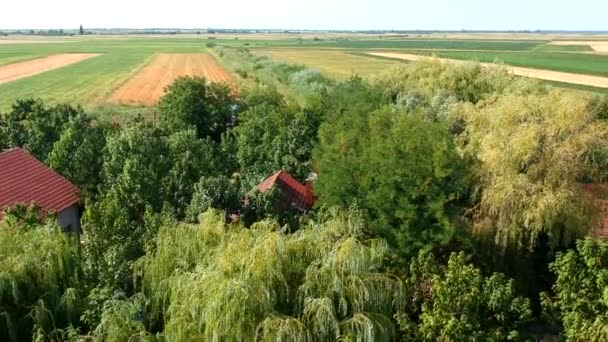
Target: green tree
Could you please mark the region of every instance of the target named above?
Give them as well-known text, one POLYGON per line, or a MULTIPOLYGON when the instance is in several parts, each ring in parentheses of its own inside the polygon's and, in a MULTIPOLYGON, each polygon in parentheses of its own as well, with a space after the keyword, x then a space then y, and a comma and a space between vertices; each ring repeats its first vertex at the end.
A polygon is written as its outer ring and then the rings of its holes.
POLYGON ((53 148, 48 157, 48 165, 76 185, 77 185, 83 194, 90 197, 97 194, 98 186, 101 181, 101 172, 103 164, 103 158, 105 151, 106 135, 109 129, 102 124, 98 123, 93 124, 84 114, 79 114, 67 123, 58 140, 54 143, 53 148))
POLYGON ((406 291, 410 299, 409 313, 404 312, 398 313, 396 317, 404 336, 403 340, 436 341, 458 341, 462 340, 483 341, 521 340, 520 330, 531 321, 532 313, 529 300, 517 295, 513 282, 498 273, 486 278, 472 265, 468 265, 464 253, 452 254, 446 267, 440 266, 430 253, 420 253, 418 257, 412 260, 406 280, 406 291))
POLYGON ((219 143, 222 134, 233 124, 235 107, 237 102, 229 86, 225 84, 215 83, 209 84, 204 78, 196 77, 183 77, 178 79, 166 89, 166 94, 162 97, 158 106, 161 114, 161 126, 172 132, 184 129, 195 128, 200 139, 208 137, 219 143))
POLYGON ((249 108, 241 114, 239 124, 235 129, 237 148, 237 157, 240 168, 244 174, 245 178, 250 175, 255 177, 259 175, 265 177, 283 168, 297 178, 304 179, 312 170, 312 149, 317 139, 317 133, 320 120, 316 113, 303 111, 302 109, 284 106, 276 107, 269 104, 261 104, 249 108))
POLYGON ((466 188, 467 172, 444 123, 426 121, 418 115, 384 109, 369 113, 354 111, 345 112, 341 120, 324 124, 320 131, 320 142, 314 153, 320 176, 314 188, 321 205, 346 207, 355 202, 365 210, 373 223, 374 233, 385 237, 399 247, 399 252, 407 254, 427 246, 449 241, 453 236, 456 226, 452 220, 458 212, 459 200, 466 188))
POLYGON ((80 25, 79 28, 79 33, 80 35, 84 35, 84 29, 82 25, 80 25))
POLYGON ((44 103, 40 100, 28 99, 30 100, 18 100, 12 107, 11 111, 3 114, 0 118, 0 149, 16 147, 21 147, 26 149, 40 160, 44 162, 51 151, 55 142, 59 139, 65 125, 73 118, 82 113, 82 109, 72 107, 68 105, 59 105, 51 107, 45 107, 44 103))
POLYGON ((237 184, 224 176, 218 176, 216 177, 203 177, 194 185, 195 190, 190 204, 187 209, 187 219, 192 222, 196 222, 200 214, 205 212, 210 209, 219 209, 225 211, 227 215, 240 213, 242 205, 241 203, 242 197, 237 184))
POLYGON ((141 222, 147 206, 158 212, 162 209, 165 199, 162 189, 163 180, 171 170, 172 162, 170 156, 170 150, 162 130, 140 121, 122 129, 116 136, 111 136, 107 142, 107 152, 104 159, 103 174, 104 179, 103 188, 103 196, 110 197, 128 209, 130 220, 136 220, 141 222))
POLYGON ((558 254, 555 260, 551 265, 551 269, 557 277, 551 295, 543 294, 545 311, 563 325, 565 337, 569 340, 576 341, 600 341, 608 339, 608 245, 606 241, 587 238, 576 242, 576 249, 558 254))
POLYGON ((146 225, 146 218, 155 213, 160 213, 165 207, 166 197, 162 185, 171 168, 170 151, 162 131, 141 121, 137 121, 122 129, 119 133, 108 137, 102 172, 103 180, 99 197, 95 202, 86 203, 82 221, 83 230, 88 237, 85 249, 87 275, 92 282, 100 282, 101 286, 109 286, 113 288, 127 288, 132 263, 144 254, 146 245, 155 235, 155 231, 149 232, 150 226, 146 225))
POLYGON ((183 218, 186 210, 191 201, 192 195, 195 191, 194 186, 202 177, 229 174, 231 171, 232 166, 226 163, 224 159, 219 145, 209 139, 198 139, 194 130, 180 131, 167 137, 166 141, 169 152, 168 157, 171 165, 170 169, 163 179, 163 193, 166 194, 166 200, 175 210, 178 218, 183 218))

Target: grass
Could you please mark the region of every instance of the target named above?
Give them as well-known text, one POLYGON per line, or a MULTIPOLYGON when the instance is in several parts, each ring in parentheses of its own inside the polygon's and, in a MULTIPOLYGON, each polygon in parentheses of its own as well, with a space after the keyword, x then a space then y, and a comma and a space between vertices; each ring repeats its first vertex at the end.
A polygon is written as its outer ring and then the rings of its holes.
POLYGON ((260 55, 264 55, 275 60, 292 64, 299 64, 304 65, 309 68, 318 70, 327 75, 339 79, 344 79, 354 74, 356 74, 367 77, 379 74, 403 63, 393 60, 381 60, 365 56, 340 51, 328 50, 294 49, 273 49, 271 50, 255 50, 254 53, 260 55))
POLYGON ((546 44, 538 47, 533 50, 536 52, 593 52, 594 50, 588 45, 560 45, 546 44))
POLYGON ((0 66, 1 66, 17 62, 25 61, 28 60, 45 56, 45 54, 34 54, 12 53, 0 53, 0 66))

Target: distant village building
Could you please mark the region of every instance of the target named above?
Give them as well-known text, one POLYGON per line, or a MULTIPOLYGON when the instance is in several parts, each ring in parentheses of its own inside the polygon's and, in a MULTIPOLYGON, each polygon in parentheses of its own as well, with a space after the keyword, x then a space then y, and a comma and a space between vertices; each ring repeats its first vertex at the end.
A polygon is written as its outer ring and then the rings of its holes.
POLYGON ((257 191, 265 193, 274 188, 278 189, 281 193, 281 202, 276 204, 283 208, 279 209, 286 209, 290 207, 302 213, 309 211, 315 203, 315 198, 312 191, 312 183, 316 178, 315 174, 310 175, 304 185, 290 175, 285 171, 281 170, 266 179, 255 187, 249 194, 251 194, 257 191))
POLYGON ((80 235, 81 230, 80 219, 80 206, 81 202, 78 188, 63 177, 47 167, 23 149, 16 148, 0 153, 0 218, 1 220, 4 210, 18 204, 27 205, 34 204, 38 206, 42 214, 56 213, 59 224, 64 231, 80 235))

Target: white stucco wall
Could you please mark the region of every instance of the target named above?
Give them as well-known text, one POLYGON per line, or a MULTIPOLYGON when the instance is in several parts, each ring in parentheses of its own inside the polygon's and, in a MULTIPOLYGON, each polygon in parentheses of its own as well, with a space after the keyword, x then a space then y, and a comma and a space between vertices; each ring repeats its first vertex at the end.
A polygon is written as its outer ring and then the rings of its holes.
POLYGON ((81 232, 79 207, 76 205, 72 205, 74 206, 69 207, 58 213, 57 217, 58 219, 58 224, 63 228, 65 232, 72 233, 80 235, 81 232))

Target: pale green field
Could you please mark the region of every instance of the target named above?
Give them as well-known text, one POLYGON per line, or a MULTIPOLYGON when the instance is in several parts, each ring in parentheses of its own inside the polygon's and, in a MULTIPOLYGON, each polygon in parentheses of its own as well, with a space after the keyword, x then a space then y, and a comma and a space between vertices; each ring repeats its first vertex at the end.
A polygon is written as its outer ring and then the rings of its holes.
POLYGON ((301 64, 313 69, 315 69, 329 76, 340 79, 344 79, 356 74, 367 77, 381 74, 403 63, 402 62, 390 60, 385 60, 369 57, 351 54, 347 52, 331 50, 289 49, 261 49, 253 51, 255 54, 268 57, 275 60, 291 64, 301 64))

